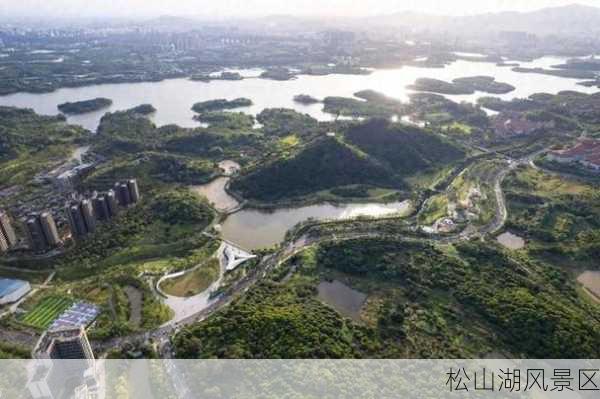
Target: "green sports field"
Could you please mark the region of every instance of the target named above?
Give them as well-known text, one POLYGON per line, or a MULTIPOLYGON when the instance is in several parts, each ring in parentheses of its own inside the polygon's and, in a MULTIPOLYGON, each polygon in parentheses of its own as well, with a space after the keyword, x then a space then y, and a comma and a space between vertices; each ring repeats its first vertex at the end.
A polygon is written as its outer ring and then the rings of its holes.
POLYGON ((25 324, 32 327, 40 329, 47 329, 56 318, 73 304, 72 300, 68 298, 57 296, 50 296, 42 300, 30 311, 25 314, 21 320, 25 324))

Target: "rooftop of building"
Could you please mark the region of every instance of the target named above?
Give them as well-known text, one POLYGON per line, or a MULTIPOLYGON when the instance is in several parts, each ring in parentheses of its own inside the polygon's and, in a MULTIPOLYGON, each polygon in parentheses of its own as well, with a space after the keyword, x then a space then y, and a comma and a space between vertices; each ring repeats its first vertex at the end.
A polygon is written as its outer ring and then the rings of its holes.
POLYGON ((0 297, 8 295, 14 292, 23 287, 28 285, 28 282, 23 280, 0 278, 0 297))
POLYGON ((557 150, 551 152, 555 155, 562 157, 571 157, 587 155, 594 155, 592 156, 600 155, 600 140, 590 139, 583 139, 573 146, 565 149, 557 150))
POLYGON ((83 326, 75 326, 71 325, 47 330, 40 338, 34 350, 34 353, 44 353, 49 351, 54 342, 59 342, 71 340, 80 337, 84 332, 83 326))
POLYGON ((70 308, 66 310, 58 317, 54 320, 50 327, 50 330, 59 330, 70 327, 75 326, 77 327, 82 326, 86 327, 94 321, 100 312, 99 308, 95 305, 84 302, 75 302, 70 308))

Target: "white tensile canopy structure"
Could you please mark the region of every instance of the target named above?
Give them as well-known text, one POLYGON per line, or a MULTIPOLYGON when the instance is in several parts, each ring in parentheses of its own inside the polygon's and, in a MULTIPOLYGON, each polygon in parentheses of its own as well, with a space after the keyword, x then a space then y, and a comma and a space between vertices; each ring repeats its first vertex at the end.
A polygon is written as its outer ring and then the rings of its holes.
POLYGON ((233 270, 240 265, 245 262, 256 257, 257 256, 250 253, 227 242, 223 242, 221 249, 219 253, 219 259, 222 265, 224 265, 227 272, 233 270))

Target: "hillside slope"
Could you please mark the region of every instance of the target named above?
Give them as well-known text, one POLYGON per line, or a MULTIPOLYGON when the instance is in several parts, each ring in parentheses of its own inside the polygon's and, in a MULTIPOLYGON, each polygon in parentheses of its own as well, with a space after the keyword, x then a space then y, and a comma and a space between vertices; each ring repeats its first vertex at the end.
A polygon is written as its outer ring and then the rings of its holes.
POLYGON ((378 160, 393 169, 395 174, 402 176, 409 176, 425 168, 431 168, 441 166, 463 158, 465 154, 461 149, 445 141, 438 136, 413 127, 397 124, 391 124, 382 120, 374 120, 350 129, 345 136, 347 141, 378 160))
POLYGON ((274 201, 308 194, 333 187, 354 184, 370 184, 384 186, 401 187, 402 183, 388 170, 367 157, 334 138, 327 137, 312 144, 291 158, 281 159, 249 173, 232 183, 232 189, 241 192, 244 197, 264 201, 274 201))
POLYGON ((301 196, 336 187, 358 184, 388 188, 403 189, 407 187, 403 179, 416 173, 443 166, 463 158, 465 154, 462 150, 435 135, 416 128, 374 120, 351 128, 340 138, 327 137, 311 144, 290 158, 283 158, 251 171, 232 183, 232 188, 247 198, 262 201, 274 201, 301 196))

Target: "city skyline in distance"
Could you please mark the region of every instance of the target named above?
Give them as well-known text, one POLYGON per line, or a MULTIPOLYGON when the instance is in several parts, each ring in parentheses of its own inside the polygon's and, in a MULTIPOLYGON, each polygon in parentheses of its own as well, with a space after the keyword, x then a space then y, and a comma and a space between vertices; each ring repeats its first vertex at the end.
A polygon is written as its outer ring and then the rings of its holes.
POLYGON ((0 0, 0 16, 11 17, 50 18, 54 17, 67 18, 104 18, 108 17, 123 18, 149 18, 167 15, 221 19, 234 18, 250 18, 274 15, 286 15, 336 17, 355 17, 384 15, 405 12, 450 16, 459 16, 511 11, 526 12, 551 7, 558 7, 571 5, 598 6, 597 0, 530 0, 526 2, 521 0, 456 0, 452 2, 437 0, 365 0, 361 2, 346 0, 291 0, 284 3, 273 0, 227 0, 219 2, 204 0, 180 0, 176 2, 167 2, 156 0, 131 0, 117 1, 95 0, 23 0, 19 2, 0 0))

